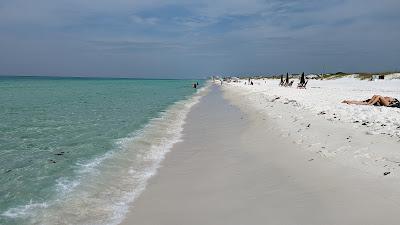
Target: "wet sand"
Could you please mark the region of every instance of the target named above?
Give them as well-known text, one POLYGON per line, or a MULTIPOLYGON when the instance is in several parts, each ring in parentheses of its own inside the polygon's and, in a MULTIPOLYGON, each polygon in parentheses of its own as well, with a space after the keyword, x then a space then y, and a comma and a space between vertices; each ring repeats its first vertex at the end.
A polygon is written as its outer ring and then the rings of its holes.
POLYGON ((236 102, 225 100, 219 87, 213 86, 208 94, 189 113, 184 129, 183 142, 177 143, 164 161, 156 176, 151 179, 146 189, 134 203, 123 224, 157 225, 200 224, 306 224, 398 224, 397 216, 400 209, 399 192, 395 181, 371 175, 362 171, 315 158, 314 154, 302 151, 289 140, 273 129, 274 123, 268 118, 252 109, 238 108, 236 102))

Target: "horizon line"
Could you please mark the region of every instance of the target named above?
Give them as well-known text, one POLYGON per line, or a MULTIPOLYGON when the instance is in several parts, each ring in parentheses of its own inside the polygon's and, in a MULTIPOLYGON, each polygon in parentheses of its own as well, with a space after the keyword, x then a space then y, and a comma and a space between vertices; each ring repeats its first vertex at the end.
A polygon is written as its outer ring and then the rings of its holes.
MULTIPOLYGON (((118 76, 114 77, 108 76, 76 76, 60 75, 62 76, 54 75, 6 75, 0 74, 0 78, 48 78, 69 79, 73 78, 86 79, 126 79, 147 80, 203 80, 208 78, 193 78, 195 77, 187 78, 168 78, 148 77, 149 78, 143 77, 130 77, 118 76)), ((211 76, 206 76, 209 77, 211 76)))

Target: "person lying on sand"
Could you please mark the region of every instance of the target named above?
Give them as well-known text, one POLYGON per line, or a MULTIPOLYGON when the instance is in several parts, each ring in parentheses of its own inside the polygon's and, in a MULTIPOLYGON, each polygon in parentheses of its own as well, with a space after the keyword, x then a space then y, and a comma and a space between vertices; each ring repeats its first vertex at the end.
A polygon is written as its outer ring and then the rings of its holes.
POLYGON ((374 95, 371 99, 363 100, 365 101, 350 100, 346 100, 342 101, 342 103, 360 105, 371 105, 378 106, 395 107, 400 108, 400 102, 398 99, 391 97, 386 96, 374 95))

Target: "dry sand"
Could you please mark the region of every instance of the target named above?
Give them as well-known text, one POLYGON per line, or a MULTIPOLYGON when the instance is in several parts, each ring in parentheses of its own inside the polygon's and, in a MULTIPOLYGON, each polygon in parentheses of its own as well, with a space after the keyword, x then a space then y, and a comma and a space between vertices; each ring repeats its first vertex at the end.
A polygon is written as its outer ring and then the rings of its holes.
POLYGON ((275 123, 269 118, 232 98, 234 104, 240 106, 241 110, 223 98, 219 87, 213 86, 211 90, 189 114, 184 129, 183 142, 177 143, 167 156, 156 176, 152 178, 143 194, 136 200, 123 224, 154 225, 213 224, 281 224, 287 225, 338 224, 399 224, 397 216, 400 209, 400 193, 397 180, 389 179, 385 176, 375 176, 358 169, 315 157, 315 153, 301 150, 298 146, 293 144, 289 137, 285 137, 274 129, 275 123))
POLYGON ((341 79, 332 81, 321 81, 309 80, 310 89, 305 89, 278 87, 278 80, 269 80, 265 85, 261 80, 255 81, 253 86, 242 83, 230 83, 223 86, 225 96, 230 99, 242 109, 263 115, 273 121, 268 124, 269 128, 273 127, 276 133, 280 133, 282 137, 286 137, 293 144, 290 148, 299 148, 303 150, 316 153, 316 157, 349 167, 353 167, 366 172, 381 176, 385 173, 391 172, 387 179, 400 179, 400 136, 398 136, 400 129, 400 109, 385 107, 378 107, 354 105, 347 105, 340 102, 346 97, 351 98, 358 95, 373 95, 370 93, 379 93, 383 91, 386 95, 400 94, 398 86, 400 80, 380 82, 361 81, 353 79, 341 79))

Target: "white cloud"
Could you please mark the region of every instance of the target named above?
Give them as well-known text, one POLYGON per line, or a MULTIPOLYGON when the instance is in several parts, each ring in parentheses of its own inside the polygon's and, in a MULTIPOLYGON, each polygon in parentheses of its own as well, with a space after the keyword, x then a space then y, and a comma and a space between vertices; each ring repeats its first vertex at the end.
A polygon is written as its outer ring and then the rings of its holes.
MULTIPOLYGON (((400 34, 400 16, 396 14, 400 6, 400 1, 395 0, 215 0, 48 0, 3 0, 0 4, 0 48, 0 68, 7 63, 11 65, 9 55, 2 53, 6 49, 11 52, 16 62, 19 58, 35 61, 36 52, 44 52, 42 57, 54 62, 57 58, 52 55, 56 50, 47 51, 39 49, 56 49, 60 52, 65 52, 64 58, 70 58, 75 62, 84 61, 90 58, 94 62, 99 62, 103 68, 119 60, 129 60, 117 57, 111 62, 108 57, 110 53, 122 53, 133 58, 154 58, 171 62, 194 57, 198 60, 203 57, 202 64, 210 63, 216 65, 230 57, 232 61, 226 65, 236 65, 234 60, 240 60, 242 65, 252 65, 245 68, 265 68, 264 64, 254 65, 253 62, 264 61, 259 57, 265 57, 281 65, 282 60, 289 60, 285 55, 290 54, 294 59, 293 64, 297 66, 295 58, 300 54, 305 61, 304 55, 338 55, 337 52, 354 57, 356 53, 379 51, 392 56, 399 53, 393 53, 399 46, 396 39, 400 34), (249 55, 244 59, 237 59, 245 53, 249 55), (215 57, 213 62, 209 61, 211 56, 215 57), (81 48, 85 51, 74 51, 81 48)), ((340 65, 342 60, 338 58, 336 64, 340 65)), ((46 67, 39 62, 37 67, 46 67)), ((377 62, 383 62, 384 58, 378 60, 374 58, 377 62)))

